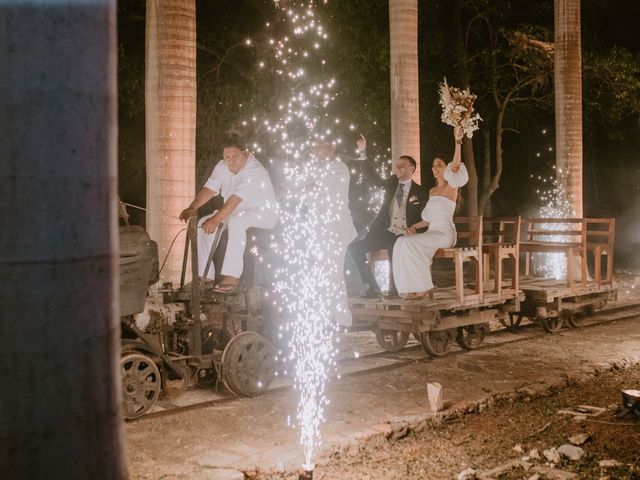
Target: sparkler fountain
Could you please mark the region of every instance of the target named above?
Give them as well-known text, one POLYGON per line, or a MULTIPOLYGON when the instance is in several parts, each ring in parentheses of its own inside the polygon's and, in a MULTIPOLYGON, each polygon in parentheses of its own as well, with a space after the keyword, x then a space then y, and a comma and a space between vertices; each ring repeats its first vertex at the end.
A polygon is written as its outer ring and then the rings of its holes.
MULTIPOLYGON (((542 204, 539 215, 543 218, 570 218, 575 216, 571 204, 568 200, 562 186, 564 182, 559 181, 555 178, 549 178, 548 183, 550 186, 548 190, 538 190, 542 204)), ((543 276, 559 280, 566 277, 566 264, 564 254, 560 253, 545 253, 538 254, 539 266, 543 276)), ((572 227, 568 224, 548 224, 549 230, 565 230, 572 227)), ((561 235, 552 235, 545 240, 550 241, 566 241, 567 239, 561 235)), ((548 179, 543 180, 547 183, 548 179)))
POLYGON ((280 215, 282 230, 277 237, 272 237, 271 248, 279 259, 278 265, 274 265, 274 303, 285 321, 280 328, 280 337, 288 339, 289 352, 282 359, 294 364, 294 386, 299 396, 296 418, 289 423, 297 427, 305 459, 301 478, 312 478, 314 452, 321 443, 321 426, 328 401, 325 392, 331 375, 336 369, 336 338, 340 328, 335 318, 348 313, 343 301, 341 286, 334 279, 342 273, 345 241, 330 225, 349 213, 347 205, 328 194, 325 178, 329 174, 328 163, 309 155, 312 146, 318 142, 340 142, 331 128, 340 122, 328 112, 334 96, 335 81, 326 75, 326 65, 321 48, 328 36, 315 14, 316 0, 294 1, 288 2, 276 1, 276 6, 282 9, 282 21, 267 27, 275 34, 268 41, 274 57, 259 64, 266 71, 275 73, 280 81, 279 86, 289 97, 278 103, 278 119, 264 120, 264 125, 279 156, 284 160, 285 188, 280 200, 280 215))
MULTIPOLYGON (((544 218, 570 218, 576 215, 563 187, 567 183, 563 181, 564 172, 556 169, 552 146, 548 146, 546 149, 551 158, 545 158, 545 151, 541 150, 536 153, 536 158, 542 161, 545 170, 550 169, 554 171, 552 175, 543 174, 531 175, 531 179, 541 184, 536 190, 539 206, 539 217, 544 218)), ((534 260, 542 276, 559 280, 566 277, 566 261, 563 253, 540 253, 534 255, 534 260)), ((566 230, 571 228, 571 224, 561 224, 550 224, 546 227, 551 230, 566 230)), ((545 241, 567 241, 562 235, 546 237, 545 241)), ((545 138, 550 132, 547 128, 543 128, 541 133, 545 138)))

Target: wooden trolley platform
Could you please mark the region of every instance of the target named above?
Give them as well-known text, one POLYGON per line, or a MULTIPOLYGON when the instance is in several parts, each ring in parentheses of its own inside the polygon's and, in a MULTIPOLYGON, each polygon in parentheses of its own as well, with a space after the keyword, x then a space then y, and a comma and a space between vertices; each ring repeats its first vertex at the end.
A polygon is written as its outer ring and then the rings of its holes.
POLYGON ((489 322, 520 310, 519 303, 525 297, 521 294, 506 297, 493 292, 485 292, 482 300, 471 300, 471 295, 460 302, 458 296, 458 290, 454 287, 437 290, 432 299, 428 298, 417 300, 352 298, 350 304, 355 330, 373 330, 381 347, 390 352, 397 352, 405 346, 411 333, 421 342, 425 352, 432 356, 441 356, 447 354, 454 339, 465 349, 473 349, 479 347, 489 330, 489 322))
POLYGON ((454 262, 454 287, 439 289, 430 297, 417 300, 350 298, 350 305, 354 330, 372 330, 382 348, 392 353, 403 349, 411 333, 420 341, 425 352, 432 356, 447 354, 454 338, 465 350, 479 347, 489 330, 489 322, 497 319, 507 328, 517 327, 525 316, 549 332, 559 331, 565 323, 573 327, 577 326, 577 316, 604 307, 608 301, 616 299, 616 290, 612 284, 614 219, 542 219, 458 217, 454 220, 459 233, 459 243, 455 247, 436 254, 435 258, 451 258, 454 262), (532 276, 532 253, 561 253, 566 255, 567 280, 558 280, 532 276), (472 263, 474 270, 472 281, 465 283, 463 262, 472 263), (520 253, 525 258, 525 276, 519 276, 520 253), (510 261, 511 271, 505 271, 502 261, 510 261), (580 275, 573 275, 573 268, 579 266, 580 275), (589 266, 595 272, 595 278, 589 277, 589 266), (506 283, 505 276, 511 277, 506 283))
POLYGON ((511 314, 509 327, 518 326, 523 317, 527 317, 531 320, 539 324, 547 331, 552 333, 561 329, 565 323, 572 328, 578 326, 578 316, 603 308, 608 301, 617 300, 617 289, 611 284, 600 284, 596 282, 588 282, 584 284, 575 284, 571 287, 567 287, 565 280, 557 280, 538 277, 521 277, 520 286, 524 294, 525 299, 521 304, 521 310, 515 314, 511 314))
POLYGON ((525 255, 525 277, 521 278, 519 286, 526 296, 521 310, 517 315, 511 314, 509 326, 517 326, 524 316, 539 324, 548 332, 558 331, 566 324, 572 327, 577 326, 577 316, 583 313, 589 313, 604 306, 610 300, 616 300, 617 292, 613 285, 613 256, 615 229, 615 220, 608 218, 531 218, 522 220, 523 231, 520 251, 525 255), (564 255, 566 276, 565 281, 533 276, 532 257, 533 253, 552 253, 564 255), (590 270, 595 274, 590 276, 590 270))

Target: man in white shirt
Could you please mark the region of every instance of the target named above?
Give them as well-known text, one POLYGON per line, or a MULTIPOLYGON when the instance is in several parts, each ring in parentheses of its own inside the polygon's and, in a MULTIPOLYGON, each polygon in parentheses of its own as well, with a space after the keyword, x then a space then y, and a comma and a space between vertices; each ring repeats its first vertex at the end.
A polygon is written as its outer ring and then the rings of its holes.
POLYGON ((316 181, 321 197, 327 200, 321 205, 315 205, 322 211, 317 213, 323 218, 324 229, 332 238, 325 238, 327 250, 324 252, 331 265, 329 269, 331 273, 330 283, 333 287, 330 301, 334 302, 334 319, 343 326, 348 327, 352 325, 352 318, 348 303, 348 297, 344 274, 344 264, 347 247, 357 234, 349 207, 349 193, 350 175, 348 167, 337 157, 335 144, 327 140, 317 140, 313 146, 312 155, 312 160, 319 161, 322 166, 319 170, 316 181))
MULTIPOLYGON (((224 205, 214 213, 200 219, 198 233, 198 246, 199 276, 203 275, 214 240, 214 234, 220 224, 224 225, 228 233, 227 248, 220 273, 222 277, 220 283, 215 286, 215 290, 224 293, 230 293, 237 288, 244 267, 243 260, 246 243, 246 230, 252 228, 273 229, 278 221, 275 193, 268 172, 260 162, 247 150, 239 137, 233 136, 224 142, 223 161, 218 162, 208 180, 188 207, 180 213, 180 219, 186 222, 191 216, 195 216, 198 209, 215 196, 220 195, 224 198, 224 205)), ((209 279, 215 279, 215 272, 212 264, 206 274, 209 279)))

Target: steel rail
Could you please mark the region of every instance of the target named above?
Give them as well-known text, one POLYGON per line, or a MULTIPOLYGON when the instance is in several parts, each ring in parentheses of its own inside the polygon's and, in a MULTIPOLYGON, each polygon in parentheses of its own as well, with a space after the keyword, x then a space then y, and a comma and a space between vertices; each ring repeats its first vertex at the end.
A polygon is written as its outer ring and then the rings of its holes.
MULTIPOLYGON (((567 331, 581 330, 615 322, 629 320, 640 317, 640 302, 614 305, 581 317, 579 326, 575 328, 566 328, 555 333, 547 333, 539 326, 533 322, 512 329, 502 328, 489 332, 487 336, 497 338, 506 334, 516 335, 521 334, 518 338, 512 338, 489 344, 484 343, 474 350, 487 350, 511 344, 539 338, 567 331)), ((396 353, 392 353, 384 351, 361 355, 357 358, 340 359, 337 363, 356 362, 369 358, 387 358, 396 361, 392 364, 368 368, 352 372, 334 375, 334 379, 338 377, 356 377, 393 370, 414 364, 427 362, 433 359, 425 353, 422 358, 405 358, 400 354, 422 349, 421 345, 411 345, 396 353)), ((169 416, 188 411, 200 409, 229 402, 241 398, 230 394, 221 398, 213 399, 182 406, 175 406, 161 410, 147 413, 135 419, 127 420, 127 424, 169 416)), ((290 384, 267 389, 261 396, 272 394, 291 388, 290 384)), ((460 348, 447 353, 444 357, 466 354, 468 350, 460 348)))

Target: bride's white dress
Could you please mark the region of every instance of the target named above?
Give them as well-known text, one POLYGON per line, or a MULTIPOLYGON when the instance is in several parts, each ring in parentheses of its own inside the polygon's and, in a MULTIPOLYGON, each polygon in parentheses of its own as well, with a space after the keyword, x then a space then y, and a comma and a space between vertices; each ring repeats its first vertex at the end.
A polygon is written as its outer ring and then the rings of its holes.
MULTIPOLYGON (((435 195, 430 197, 421 215, 422 219, 430 224, 426 232, 408 236, 402 236, 396 241, 393 252, 393 272, 396 288, 401 295, 411 292, 422 292, 433 288, 430 266, 435 252, 440 248, 449 248, 454 246, 456 242, 456 231, 453 219, 456 207, 456 202, 445 197, 435 195)), ((445 171, 444 177, 451 186, 460 188, 468 182, 468 173, 463 163, 457 172, 453 172, 449 163, 445 171)))

